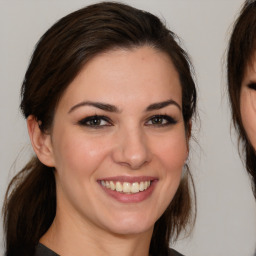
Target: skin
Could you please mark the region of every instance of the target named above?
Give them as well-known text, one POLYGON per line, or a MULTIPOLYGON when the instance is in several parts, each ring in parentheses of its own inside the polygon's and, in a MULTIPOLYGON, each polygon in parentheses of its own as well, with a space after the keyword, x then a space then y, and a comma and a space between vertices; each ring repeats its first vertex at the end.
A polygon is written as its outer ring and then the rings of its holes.
POLYGON ((252 62, 247 66, 242 84, 241 90, 240 101, 240 109, 242 118, 242 122, 247 135, 249 140, 254 148, 255 150, 256 148, 256 54, 252 62))
POLYGON ((40 241, 59 254, 83 256, 85 251, 89 255, 148 255, 149 247, 154 225, 157 219, 162 215, 174 196, 180 182, 183 165, 188 155, 187 139, 182 112, 182 92, 178 75, 171 61, 167 55, 147 46, 128 50, 122 49, 114 50, 97 56, 87 63, 65 92, 57 107, 52 128, 49 133, 42 133, 33 115, 28 118, 28 128, 33 147, 40 160, 46 165, 55 167, 57 194, 57 210, 56 217, 52 225, 40 241), (151 194, 139 202, 121 202, 108 194, 98 181, 117 176, 135 178, 148 176, 154 177, 155 183, 151 194), (81 124, 81 120, 93 115, 104 116, 109 119, 97 121, 97 127, 91 125, 88 121, 81 124), (104 110, 90 103, 98 102, 114 106, 115 111, 104 110), (176 121, 169 122, 166 117, 154 120, 154 115, 165 115, 176 121), (168 101, 168 104, 154 104, 168 101))

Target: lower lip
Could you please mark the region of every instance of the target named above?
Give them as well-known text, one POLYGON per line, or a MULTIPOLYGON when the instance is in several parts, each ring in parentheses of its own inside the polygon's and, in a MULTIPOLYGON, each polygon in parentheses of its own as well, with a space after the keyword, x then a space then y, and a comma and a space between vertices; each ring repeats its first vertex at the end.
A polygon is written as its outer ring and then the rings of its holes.
POLYGON ((100 185, 102 188, 107 194, 115 199, 120 202, 125 203, 138 203, 143 201, 150 197, 154 189, 157 182, 157 180, 153 180, 155 181, 151 181, 151 185, 145 190, 137 193, 131 194, 129 194, 118 192, 114 190, 109 189, 101 185, 100 185))

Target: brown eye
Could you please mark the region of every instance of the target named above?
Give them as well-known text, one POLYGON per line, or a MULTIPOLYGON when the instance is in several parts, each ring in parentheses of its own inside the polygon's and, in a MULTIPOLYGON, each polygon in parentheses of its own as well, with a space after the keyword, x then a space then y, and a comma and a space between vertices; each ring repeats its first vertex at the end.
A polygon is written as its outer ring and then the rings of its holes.
POLYGON ((88 122, 89 125, 94 125, 92 126, 97 125, 101 125, 102 121, 102 120, 98 118, 95 118, 89 121, 88 122))
POLYGON ((163 124, 164 121, 167 121, 165 120, 161 117, 154 117, 152 120, 152 124, 163 124))
POLYGON ((99 128, 107 126, 111 126, 112 125, 110 121, 107 117, 103 116, 90 116, 78 121, 79 125, 85 126, 93 128, 99 128))
POLYGON ((156 115, 152 117, 146 122, 147 127, 148 126, 152 125, 157 127, 157 126, 161 127, 162 126, 166 126, 175 124, 178 122, 175 119, 170 116, 166 115, 156 115))

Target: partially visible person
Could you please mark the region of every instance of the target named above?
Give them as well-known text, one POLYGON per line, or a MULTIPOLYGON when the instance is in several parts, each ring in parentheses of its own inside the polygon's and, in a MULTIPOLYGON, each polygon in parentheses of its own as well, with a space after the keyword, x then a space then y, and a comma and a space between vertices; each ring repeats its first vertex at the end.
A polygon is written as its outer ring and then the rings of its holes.
POLYGON ((229 44, 227 59, 227 67, 228 87, 229 97, 231 105, 232 117, 233 123, 238 133, 240 142, 243 146, 246 168, 252 180, 252 185, 255 198, 256 198, 256 0, 251 0, 245 2, 239 16, 235 22, 229 44))
POLYGON ((89 255, 176 256, 181 254, 168 247, 181 233, 193 225, 193 205, 191 188, 192 180, 187 164, 191 134, 192 119, 196 111, 196 90, 190 62, 186 53, 178 44, 176 35, 165 27, 159 19, 151 14, 123 4, 108 2, 103 2, 86 7, 68 15, 60 20, 43 35, 36 47, 22 85, 21 109, 26 119, 31 142, 36 155, 12 181, 7 191, 4 212, 6 243, 6 256, 35 255, 71 255, 76 256, 89 255))

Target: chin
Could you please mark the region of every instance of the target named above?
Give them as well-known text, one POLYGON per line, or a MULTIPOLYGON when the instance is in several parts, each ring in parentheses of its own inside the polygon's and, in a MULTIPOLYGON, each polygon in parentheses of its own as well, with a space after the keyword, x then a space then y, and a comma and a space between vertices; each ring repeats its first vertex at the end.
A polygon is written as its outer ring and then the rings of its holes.
POLYGON ((155 221, 151 220, 151 221, 143 219, 130 216, 129 218, 125 218, 119 219, 121 218, 116 219, 115 223, 112 224, 111 227, 108 225, 108 229, 113 233, 121 235, 128 235, 139 234, 151 231, 153 231, 155 221))
POLYGON ((112 233, 123 236, 129 236, 141 234, 153 231, 154 226, 147 227, 143 227, 133 226, 134 227, 128 226, 122 226, 111 230, 111 234, 112 233))

